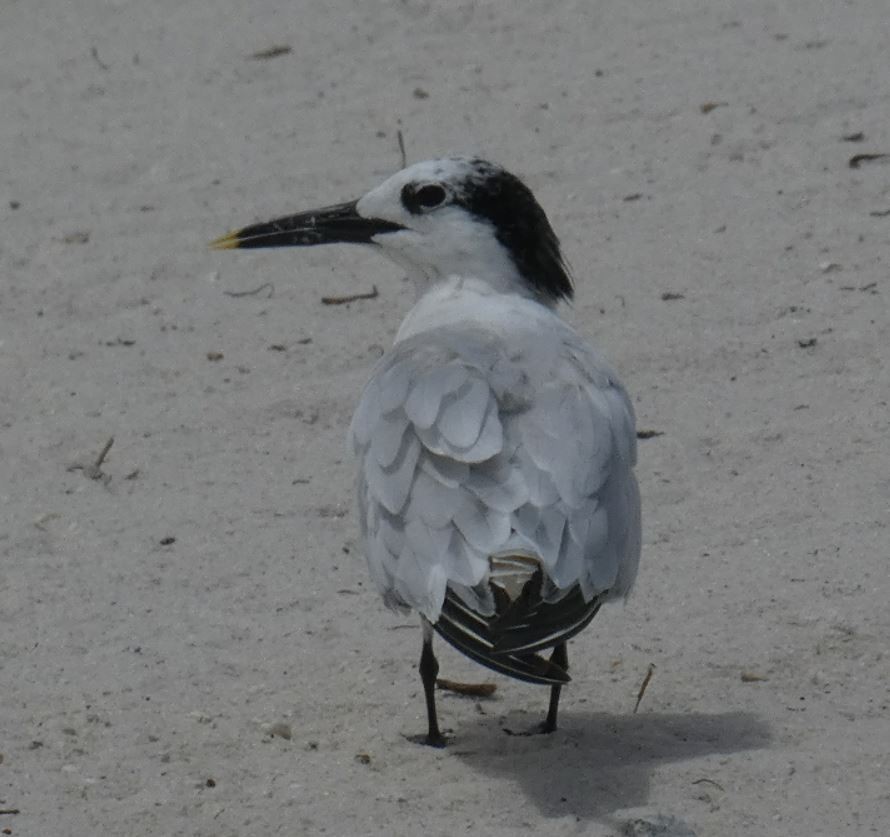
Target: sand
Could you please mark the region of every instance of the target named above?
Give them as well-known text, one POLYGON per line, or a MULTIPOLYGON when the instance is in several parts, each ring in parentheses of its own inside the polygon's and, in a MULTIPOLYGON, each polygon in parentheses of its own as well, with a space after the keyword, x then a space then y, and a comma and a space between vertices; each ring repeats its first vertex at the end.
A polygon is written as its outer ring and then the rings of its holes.
POLYGON ((889 500, 887 260, 890 226, 890 160, 853 157, 890 152, 886 88, 890 21, 885 0, 836 3, 706 0, 556 3, 302 2, 19 0, 0 9, 0 811, 0 827, 18 835, 691 835, 885 835, 890 814, 887 524, 889 500), (399 269, 357 248, 217 254, 206 242, 236 225, 358 196, 400 166, 397 131, 403 131, 409 161, 454 152, 482 153, 527 178, 560 233, 578 282, 577 304, 565 315, 612 360, 633 395, 643 439, 639 467, 645 514, 643 566, 631 601, 605 610, 570 646, 574 683, 565 691, 561 730, 549 737, 508 737, 501 729, 529 726, 546 711, 547 690, 501 679, 440 645, 443 676, 498 684, 492 699, 439 698, 452 747, 440 752, 407 740, 424 729, 417 623, 386 611, 369 583, 359 548, 346 429, 362 383, 412 301, 399 269), (376 289, 377 297, 333 307, 320 299, 376 289), (650 664, 657 668, 635 715, 636 694, 650 664))

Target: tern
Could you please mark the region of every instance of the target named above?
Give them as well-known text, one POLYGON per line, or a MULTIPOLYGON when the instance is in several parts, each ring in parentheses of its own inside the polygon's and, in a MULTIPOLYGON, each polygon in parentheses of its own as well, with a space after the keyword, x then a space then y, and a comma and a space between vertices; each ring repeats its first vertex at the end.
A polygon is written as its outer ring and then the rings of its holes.
POLYGON ((473 157, 452 157, 416 163, 397 173, 359 199, 244 227, 214 241, 217 250, 351 243, 367 245, 389 257, 413 279, 418 299, 400 326, 393 347, 381 357, 363 391, 349 431, 358 462, 357 499, 364 550, 371 576, 389 608, 419 611, 423 629, 420 667, 429 727, 421 742, 441 748, 446 742, 438 723, 435 690, 439 666, 433 650, 434 631, 474 661, 518 680, 551 686, 549 710, 536 732, 555 731, 561 688, 570 681, 566 642, 589 624, 604 602, 627 597, 637 574, 641 543, 640 496, 633 470, 636 459, 635 417, 631 401, 613 369, 557 312, 558 302, 572 300, 573 284, 554 229, 527 185, 500 166, 473 157))

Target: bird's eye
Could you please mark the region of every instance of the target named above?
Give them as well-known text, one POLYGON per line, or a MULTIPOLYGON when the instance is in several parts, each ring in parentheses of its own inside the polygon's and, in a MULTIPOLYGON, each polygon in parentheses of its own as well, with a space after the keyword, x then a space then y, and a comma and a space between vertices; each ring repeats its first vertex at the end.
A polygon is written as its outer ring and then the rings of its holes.
POLYGON ((445 202, 447 195, 445 188, 438 184, 427 184, 417 188, 410 184, 403 189, 402 196, 403 203, 409 211, 415 214, 438 207, 445 202))
POLYGON ((433 208, 439 205, 445 200, 446 194, 444 189, 440 185, 431 184, 421 187, 416 193, 416 199, 418 204, 425 208, 433 208))

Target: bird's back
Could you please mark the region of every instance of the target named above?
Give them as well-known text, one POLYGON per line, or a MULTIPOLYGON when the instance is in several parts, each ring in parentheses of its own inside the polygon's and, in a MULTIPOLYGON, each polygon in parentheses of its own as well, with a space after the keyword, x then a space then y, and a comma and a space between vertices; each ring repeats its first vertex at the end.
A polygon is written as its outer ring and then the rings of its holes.
POLYGON ((535 651, 557 645, 586 625, 604 600, 627 594, 635 579, 640 547, 639 497, 633 471, 636 439, 632 406, 613 372, 575 332, 546 307, 514 296, 485 294, 478 299, 460 287, 446 297, 430 301, 437 314, 426 325, 421 304, 406 321, 396 345, 378 363, 360 401, 351 430, 359 465, 358 493, 365 552, 374 581, 390 606, 415 608, 451 642, 477 661, 531 682, 558 682, 567 678, 551 671, 535 651))

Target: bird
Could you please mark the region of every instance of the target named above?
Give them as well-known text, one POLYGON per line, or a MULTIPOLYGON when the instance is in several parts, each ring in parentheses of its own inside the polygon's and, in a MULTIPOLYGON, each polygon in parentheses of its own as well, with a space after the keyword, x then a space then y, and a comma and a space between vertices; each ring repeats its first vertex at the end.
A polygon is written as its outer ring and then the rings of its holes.
POLYGON ((349 431, 358 466, 356 496, 363 547, 370 574, 386 605, 398 611, 418 611, 423 628, 419 671, 425 698, 428 733, 415 739, 438 748, 448 743, 439 725, 435 694, 439 665, 432 644, 436 634, 475 662, 518 680, 551 687, 547 717, 529 733, 556 731, 561 690, 569 682, 567 642, 589 624, 606 601, 626 599, 636 579, 641 549, 641 507, 637 481, 635 417, 631 399, 611 366, 560 314, 558 304, 572 301, 574 284, 556 232, 527 184, 501 166, 473 156, 451 156, 415 163, 396 173, 358 199, 239 228, 211 243, 217 249, 362 244, 392 259, 413 281, 417 299, 400 325, 393 346, 378 360, 360 397, 349 431))

